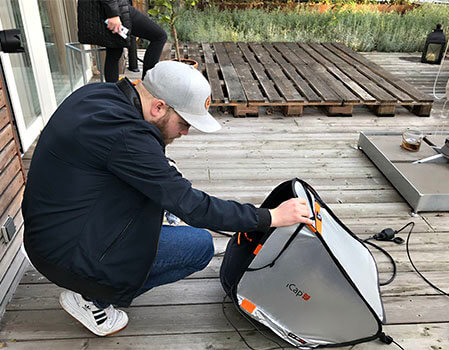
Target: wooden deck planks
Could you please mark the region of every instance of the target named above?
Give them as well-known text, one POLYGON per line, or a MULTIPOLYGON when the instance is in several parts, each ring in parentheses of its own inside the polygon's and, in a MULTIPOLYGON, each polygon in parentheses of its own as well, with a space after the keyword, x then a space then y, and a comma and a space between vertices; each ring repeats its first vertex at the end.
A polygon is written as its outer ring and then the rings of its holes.
POLYGON ((242 55, 240 51, 235 43, 225 43, 225 47, 231 61, 237 72, 244 91, 246 96, 247 100, 253 102, 264 102, 264 97, 258 86, 258 82, 254 79, 252 75, 250 66, 244 61, 242 55))
POLYGON ((255 75, 259 81, 270 103, 282 102, 283 100, 276 89, 275 89, 273 81, 269 79, 265 72, 264 67, 261 63, 259 63, 253 55, 248 47, 248 44, 244 43, 238 43, 238 47, 239 47, 243 55, 252 69, 255 75))
POLYGON ((313 60, 301 49, 295 43, 286 43, 284 47, 278 46, 278 47, 287 61, 291 63, 299 73, 321 97, 323 102, 338 102, 340 105, 343 101, 332 89, 331 90, 319 74, 319 72, 323 71, 324 67, 319 66, 317 62, 313 60))
POLYGON ((221 102, 225 99, 220 79, 218 75, 218 64, 216 64, 214 59, 214 55, 210 46, 209 43, 202 43, 202 47, 205 61, 205 66, 207 77, 211 87, 211 95, 212 103, 217 104, 221 102))
POLYGON ((298 93, 293 84, 283 72, 278 64, 271 58, 269 54, 261 44, 252 43, 248 45, 255 55, 258 60, 263 64, 267 72, 269 77, 273 80, 279 91, 280 91, 286 102, 303 102, 304 100, 300 94, 298 93))
POLYGON ((300 75, 296 72, 295 68, 291 65, 283 58, 281 53, 276 50, 276 45, 270 44, 264 44, 265 49, 266 49, 277 63, 281 66, 285 73, 288 77, 295 85, 299 92, 305 97, 305 101, 313 102, 317 102, 321 101, 320 97, 314 91, 300 75))
MULTIPOLYGON (((220 113, 214 114, 224 127, 219 133, 205 134, 194 131, 166 148, 168 155, 177 161, 178 167, 192 182, 195 187, 216 195, 247 200, 256 204, 261 202, 274 186, 292 176, 299 176, 312 184, 345 224, 359 236, 365 238, 388 226, 397 229, 412 220, 416 225, 410 243, 410 252, 416 265, 428 279, 446 291, 449 289, 449 254, 449 213, 425 213, 412 217, 410 208, 388 182, 356 146, 359 131, 374 130, 401 131, 409 126, 429 130, 449 127, 437 103, 432 114, 425 122, 405 111, 396 119, 378 119, 363 109, 351 118, 329 119, 317 110, 309 109, 301 118, 283 118, 277 113, 262 116, 257 120, 248 118, 236 119, 220 113), (233 172, 226 171, 232 166, 233 172)), ((136 299, 131 308, 127 309, 131 321, 126 329, 114 336, 102 338, 93 336, 59 307, 57 299, 60 289, 31 269, 25 275, 3 318, 0 330, 0 346, 10 349, 28 350, 33 349, 65 350, 78 349, 245 349, 245 345, 223 316, 221 300, 223 293, 218 278, 222 257, 216 255, 206 269, 176 283, 156 288, 136 299)), ((380 241, 382 247, 390 252, 397 263, 398 275, 392 284, 381 288, 388 321, 383 330, 406 349, 449 350, 449 331, 448 298, 439 294, 423 282, 410 265, 404 246, 380 241)), ((276 346, 257 332, 226 302, 225 311, 251 345, 259 350, 276 346)), ((382 281, 390 277, 391 265, 379 252, 373 251, 382 281)), ((338 350, 376 350, 386 346, 375 341, 338 350)), ((393 71, 402 70, 403 60, 385 58, 383 63, 393 71)), ((215 249, 218 254, 225 249, 228 239, 214 234, 215 249)), ((431 89, 434 76, 429 75, 423 89, 431 89)), ((217 64, 212 49, 209 64, 217 64)), ((406 239, 406 232, 401 232, 400 236, 406 239)), ((259 85, 260 93, 265 94, 263 88, 259 85)))
MULTIPOLYGON (((233 106, 235 115, 258 114, 260 106, 272 106, 283 107, 287 115, 296 114, 301 115, 304 107, 320 106, 325 107, 329 115, 339 114, 352 115, 354 106, 371 106, 377 115, 395 115, 397 106, 405 106, 419 116, 429 116, 433 99, 410 84, 393 75, 363 56, 340 44, 266 43, 218 43, 181 43, 183 55, 199 62, 199 69, 209 80, 212 90, 212 106, 233 106)), ((173 47, 171 53, 167 54, 168 45, 164 52, 164 58, 173 57, 173 47)))
POLYGON ((428 95, 423 93, 413 86, 402 80, 398 79, 388 72, 376 64, 370 61, 361 55, 357 53, 345 46, 341 44, 333 44, 337 48, 372 70, 372 72, 377 74, 381 77, 387 80, 389 83, 413 97, 416 101, 421 102, 433 102, 433 98, 428 95))
POLYGON ((246 104, 247 100, 239 77, 224 47, 223 43, 214 43, 215 54, 216 54, 224 80, 226 88, 228 94, 229 102, 242 102, 246 104))

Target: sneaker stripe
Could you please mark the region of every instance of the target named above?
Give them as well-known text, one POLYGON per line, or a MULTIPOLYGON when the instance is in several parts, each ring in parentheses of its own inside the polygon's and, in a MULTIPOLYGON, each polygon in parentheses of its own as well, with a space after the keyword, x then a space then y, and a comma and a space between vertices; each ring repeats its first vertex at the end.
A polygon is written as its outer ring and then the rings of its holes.
POLYGON ((104 311, 100 314, 94 315, 95 320, 102 319, 100 318, 107 317, 106 313, 104 311))
POLYGON ((106 315, 105 317, 100 319, 96 320, 97 325, 100 325, 104 323, 107 319, 106 315))

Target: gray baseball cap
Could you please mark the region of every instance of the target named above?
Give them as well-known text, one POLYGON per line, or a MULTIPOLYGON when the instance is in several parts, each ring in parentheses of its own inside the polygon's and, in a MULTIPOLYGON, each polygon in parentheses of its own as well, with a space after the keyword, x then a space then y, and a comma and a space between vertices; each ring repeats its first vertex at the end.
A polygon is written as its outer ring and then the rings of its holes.
POLYGON ((152 69, 148 70, 143 80, 143 84, 148 91, 155 97, 164 101, 170 106, 187 122, 195 128, 203 132, 214 132, 220 130, 221 126, 208 111, 211 100, 211 88, 206 78, 196 69, 186 64, 176 61, 161 61, 155 65, 152 69))

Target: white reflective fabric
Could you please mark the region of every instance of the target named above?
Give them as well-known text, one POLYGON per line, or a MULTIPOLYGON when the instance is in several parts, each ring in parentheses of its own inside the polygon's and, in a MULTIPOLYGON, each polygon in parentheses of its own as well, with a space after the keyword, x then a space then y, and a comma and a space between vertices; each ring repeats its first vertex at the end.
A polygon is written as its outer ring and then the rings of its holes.
POLYGON ((376 264, 370 252, 362 244, 347 233, 333 218, 325 209, 321 209, 322 223, 322 236, 334 256, 344 269, 367 302, 374 310, 381 321, 384 321, 384 312, 378 286, 378 273, 376 264))
MULTIPOLYGON (((329 212, 325 209, 321 208, 320 213, 322 220, 322 237, 337 260, 343 267, 357 288, 371 307, 372 307, 381 321, 385 322, 385 314, 383 308, 378 285, 378 273, 376 263, 368 249, 361 243, 353 237, 341 226, 337 222, 329 212)), ((306 190, 299 181, 296 181, 294 187, 297 197, 307 198, 306 190)), ((310 192, 313 202, 315 199, 310 192)), ((309 206, 309 209, 313 211, 314 209, 309 206)))
MULTIPOLYGON (((322 345, 329 345, 343 343, 374 336, 378 333, 380 326, 378 319, 383 319, 384 314, 378 286, 377 269, 373 258, 367 249, 339 225, 325 209, 321 209, 323 238, 329 250, 309 228, 303 227, 274 265, 255 271, 246 271, 237 286, 237 297, 240 305, 244 299, 255 305, 254 311, 250 312, 242 308, 255 319, 269 327, 283 339, 302 349, 307 349, 322 345), (355 289, 344 274, 346 273, 355 285, 355 289), (336 259, 342 265, 344 272, 339 269, 336 259), (376 315, 369 309, 367 302, 374 310, 376 315)), ((248 268, 259 268, 271 263, 277 256, 298 226, 276 229, 264 243, 262 248, 248 268)), ((294 188, 298 196, 308 198, 302 185, 297 183, 294 188)))

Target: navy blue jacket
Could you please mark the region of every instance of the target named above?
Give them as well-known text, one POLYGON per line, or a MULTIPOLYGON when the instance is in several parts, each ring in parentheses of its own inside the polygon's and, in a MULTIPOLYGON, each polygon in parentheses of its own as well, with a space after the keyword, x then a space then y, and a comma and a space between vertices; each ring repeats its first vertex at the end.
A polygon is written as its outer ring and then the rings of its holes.
POLYGON ((259 209, 250 204, 242 204, 232 201, 224 201, 192 188, 191 183, 169 163, 165 155, 165 146, 160 131, 152 124, 144 120, 141 114, 114 83, 97 83, 87 85, 74 92, 57 109, 41 134, 32 159, 22 205, 22 210, 25 222, 24 240, 26 250, 32 263, 48 279, 61 286, 95 299, 121 306, 128 306, 146 279, 156 254, 164 209, 168 210, 192 226, 231 231, 267 231, 271 218, 267 209, 259 209))

